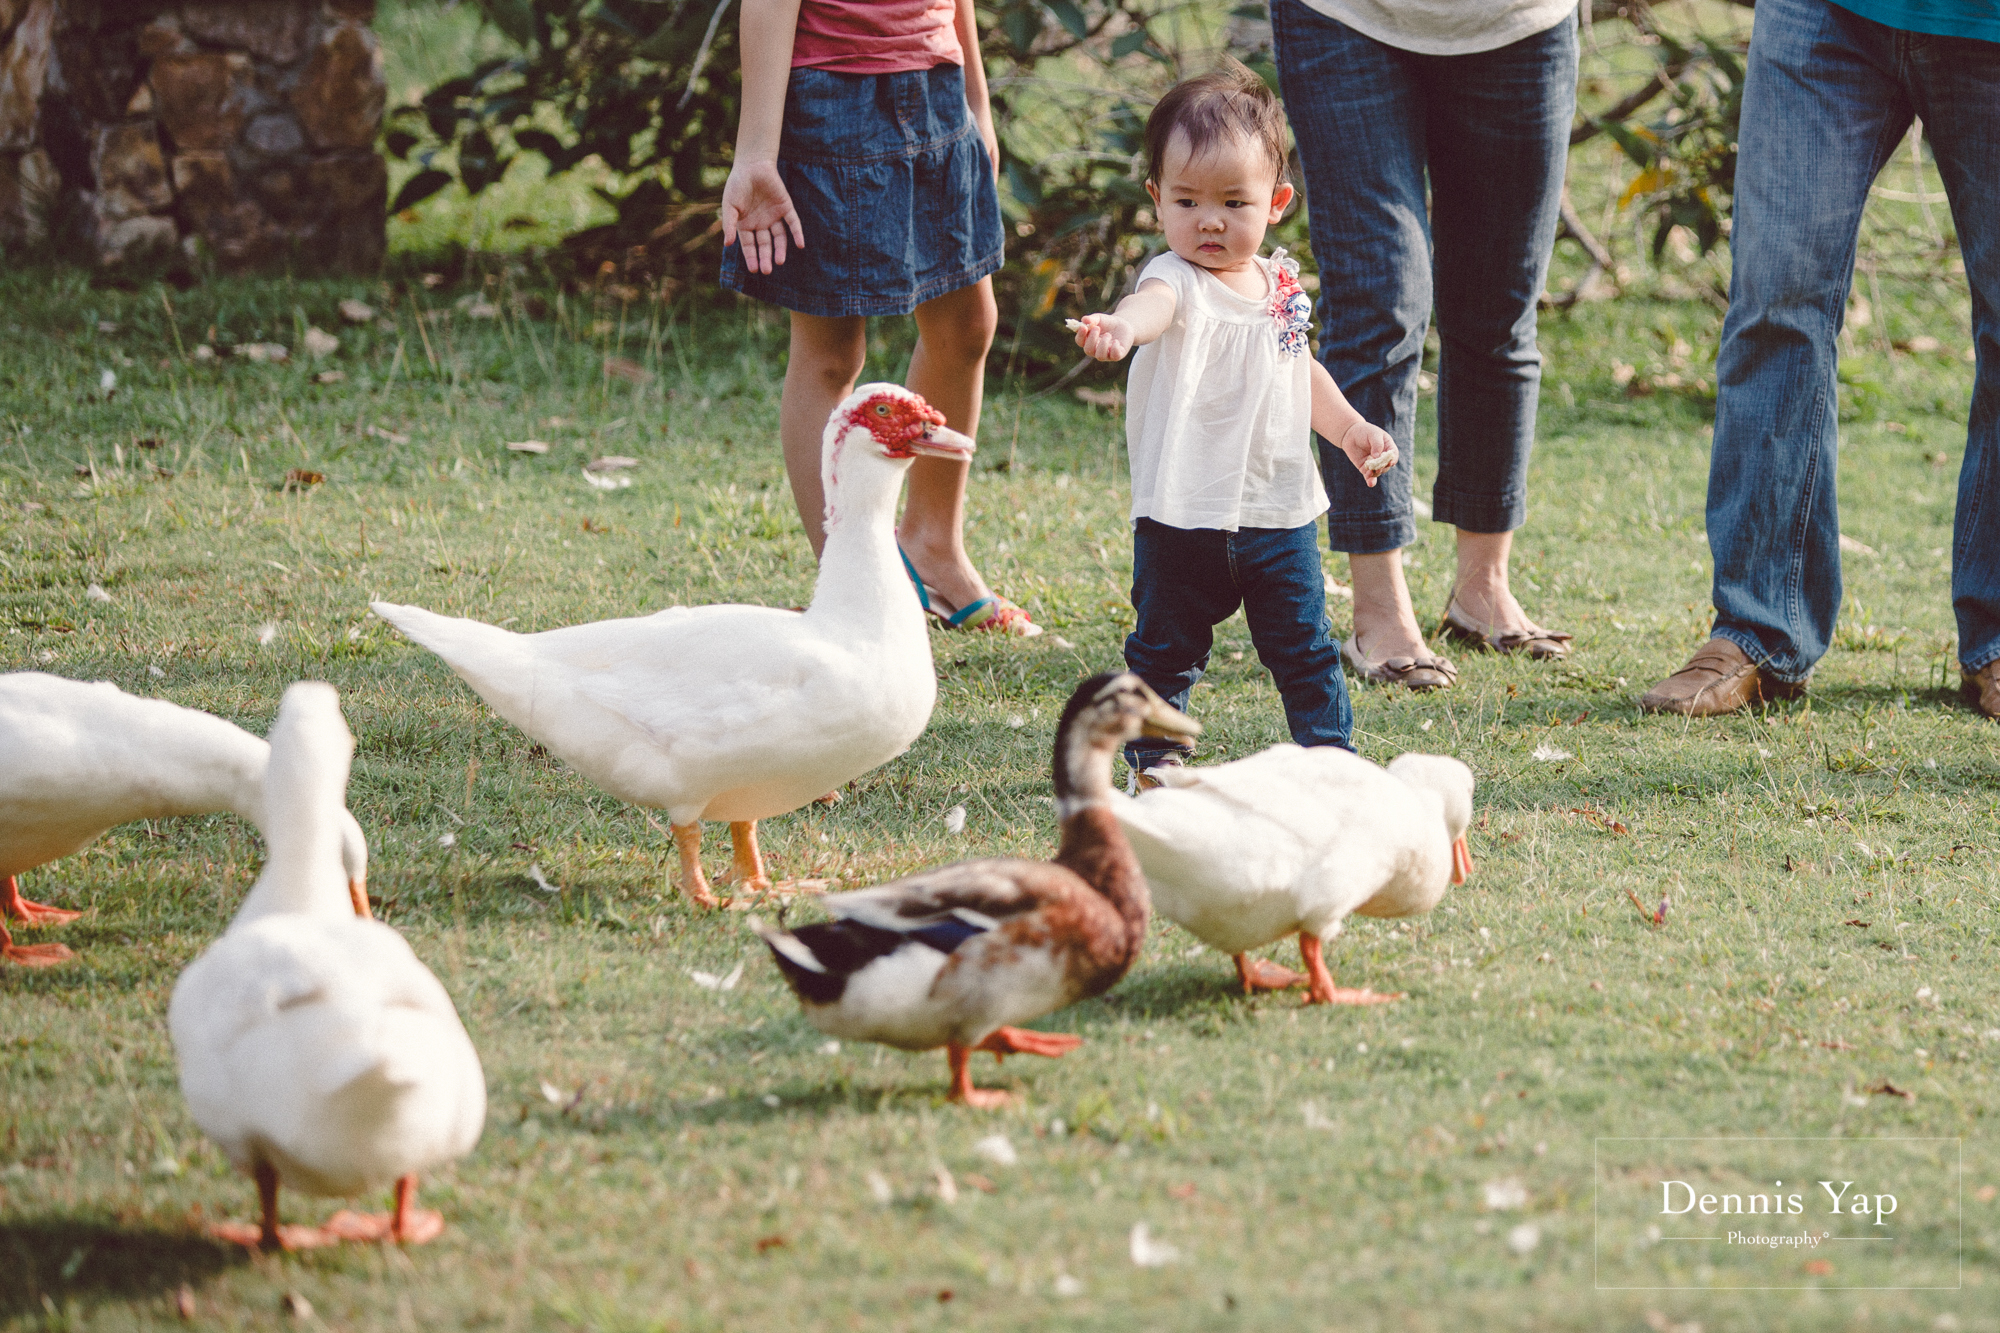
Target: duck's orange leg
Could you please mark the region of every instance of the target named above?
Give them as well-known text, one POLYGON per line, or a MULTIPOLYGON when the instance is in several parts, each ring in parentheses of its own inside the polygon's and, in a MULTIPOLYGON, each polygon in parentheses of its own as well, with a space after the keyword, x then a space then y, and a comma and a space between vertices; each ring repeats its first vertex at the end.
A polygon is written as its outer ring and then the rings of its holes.
POLYGON ((772 887, 758 843, 755 820, 730 822, 733 857, 728 879, 749 895, 763 895, 769 893, 772 887))
POLYGON ((948 1100, 961 1103, 977 1109, 993 1109, 1005 1106, 1015 1099, 1012 1093, 1001 1090, 982 1090, 973 1086, 969 1070, 969 1059, 973 1048, 956 1043, 948 1043, 946 1050, 951 1073, 948 1100))
POLYGON ((79 918, 84 913, 32 902, 21 896, 16 875, 0 876, 0 915, 29 924, 45 926, 65 924, 79 918))
POLYGON ((74 958, 74 952, 60 943, 40 945, 16 945, 11 934, 4 925, 0 923, 0 958, 18 965, 30 967, 45 967, 54 966, 74 958))
POLYGON ((1389 1003, 1406 997, 1403 993, 1383 994, 1364 989, 1337 988, 1324 962, 1320 937, 1302 931, 1299 938, 1301 955, 1307 966, 1310 980, 1306 1004, 1337 1004, 1368 1005, 1389 1003))
POLYGON ((673 824, 672 830, 681 858, 683 891, 692 902, 706 908, 720 907, 720 901, 710 889, 701 867, 701 827, 698 820, 687 824, 673 824))
POLYGON ((372 919, 372 913, 367 895, 365 878, 357 878, 349 880, 349 888, 352 906, 357 917, 363 919, 372 919))
POLYGON ((417 1178, 414 1174, 401 1177, 396 1180, 393 1211, 386 1214, 363 1214, 343 1209, 328 1220, 322 1230, 340 1239, 371 1242, 387 1240, 402 1244, 423 1244, 435 1239, 444 1230, 444 1220, 439 1212, 414 1208, 417 1178))
POLYGON ((1277 991, 1309 984, 1307 976, 1265 959, 1253 957, 1246 952, 1234 955, 1234 960, 1244 993, 1248 995, 1263 991, 1277 991))
POLYGON ((1002 1026, 991 1033, 978 1044, 970 1049, 991 1052, 999 1060, 1010 1054, 1030 1054, 1051 1058, 1060 1057, 1083 1044, 1083 1039, 1072 1034, 1046 1033, 1016 1027, 1002 1026))
POLYGON ((260 1198, 261 1221, 258 1225, 224 1222, 212 1224, 208 1229, 209 1235, 254 1249, 275 1250, 294 1250, 334 1244, 340 1237, 321 1228, 279 1225, 279 1180, 276 1169, 260 1162, 253 1171, 260 1198))

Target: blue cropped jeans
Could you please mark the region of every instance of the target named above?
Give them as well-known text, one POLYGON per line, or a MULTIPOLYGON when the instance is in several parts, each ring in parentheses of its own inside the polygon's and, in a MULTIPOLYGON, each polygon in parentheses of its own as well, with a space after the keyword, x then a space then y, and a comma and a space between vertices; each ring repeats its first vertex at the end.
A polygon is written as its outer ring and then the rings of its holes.
POLYGON ((1894 30, 1822 0, 1759 0, 1749 55, 1735 180, 1731 298, 1717 364, 1718 399, 1707 506, 1707 529, 1714 560, 1715 628, 1780 680, 1802 681, 1829 646, 1842 597, 1835 473, 1837 449, 1837 344, 1870 185, 1919 115, 1949 197, 1971 291, 1976 366, 1955 519, 1952 584, 1962 666, 1975 671, 2000 657, 2000 43, 1894 30))
POLYGON ((1365 555, 1397 549, 1415 540, 1412 460, 1417 391, 1427 327, 1435 305, 1438 333, 1438 465, 1432 517, 1478 534, 1513 531, 1526 520, 1526 472, 1535 424, 1542 361, 1536 342, 1536 310, 1552 253, 1576 93, 1577 45, 1574 19, 1492 51, 1450 56, 1421 55, 1386 45, 1294 0, 1272 0, 1270 9, 1281 88, 1302 160, 1312 253, 1321 279, 1317 313, 1321 361, 1359 413, 1394 436, 1402 459, 1370 489, 1337 447, 1320 443, 1332 548, 1365 555))
MULTIPOLYGON (((1214 627, 1242 607, 1258 657, 1274 678, 1284 704, 1290 736, 1299 746, 1337 746, 1351 750, 1352 709, 1341 668, 1341 644, 1331 633, 1315 522, 1293 529, 1181 529, 1140 517, 1134 524, 1133 602, 1138 622, 1124 644, 1127 666, 1172 705, 1185 710, 1193 686, 1202 678, 1211 653, 1214 627)), ((1167 753, 1183 748, 1173 741, 1144 738, 1128 743, 1125 757, 1141 772, 1167 753)))

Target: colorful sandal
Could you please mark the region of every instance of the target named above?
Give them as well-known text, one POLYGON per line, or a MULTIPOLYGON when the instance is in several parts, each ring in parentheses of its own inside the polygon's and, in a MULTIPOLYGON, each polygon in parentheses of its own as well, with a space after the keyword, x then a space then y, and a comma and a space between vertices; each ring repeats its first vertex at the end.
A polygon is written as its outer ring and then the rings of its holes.
POLYGON ((992 631, 1019 637, 1036 637, 1044 632, 1042 627, 1034 623, 1025 609, 997 593, 976 600, 956 609, 936 590, 924 583, 907 556, 899 550, 899 554, 925 613, 941 621, 947 629, 992 631))

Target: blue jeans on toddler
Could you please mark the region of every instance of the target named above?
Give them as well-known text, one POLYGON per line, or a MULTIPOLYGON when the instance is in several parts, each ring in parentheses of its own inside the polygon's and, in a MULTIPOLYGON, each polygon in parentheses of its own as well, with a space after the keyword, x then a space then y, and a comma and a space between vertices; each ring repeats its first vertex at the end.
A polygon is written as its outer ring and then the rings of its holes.
MULTIPOLYGON (((1185 710, 1192 687, 1202 678, 1213 645, 1213 628, 1242 606, 1259 660, 1272 674, 1282 697, 1291 738, 1301 746, 1337 746, 1351 750, 1352 710, 1341 669, 1340 647, 1328 619, 1316 521, 1291 529, 1180 529, 1141 517, 1134 524, 1133 600, 1138 623, 1123 645, 1127 666, 1173 706, 1185 710)), ((1126 745, 1126 761, 1139 772, 1184 747, 1163 739, 1141 738, 1126 745)))
POLYGON ((1759 4, 1747 64, 1735 185, 1731 297, 1717 363, 1718 397, 1705 523, 1714 560, 1715 635, 1732 640, 1777 680, 1801 682, 1829 647, 1843 595, 1834 469, 1837 451, 1837 346, 1862 216, 1873 180, 1902 142, 1913 116, 1921 116, 1952 209, 1969 286, 1976 357, 1965 452, 1958 480, 1951 578, 1961 666, 1973 672, 2000 658, 2000 43, 1895 30, 1822 0, 1766 0, 1759 4))

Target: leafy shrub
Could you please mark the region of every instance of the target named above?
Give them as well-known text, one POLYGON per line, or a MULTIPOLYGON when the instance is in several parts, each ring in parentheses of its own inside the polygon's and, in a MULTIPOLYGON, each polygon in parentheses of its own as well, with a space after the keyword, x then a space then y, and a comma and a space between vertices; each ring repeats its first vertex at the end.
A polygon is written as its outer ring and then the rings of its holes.
POLYGON ((428 90, 417 105, 395 109, 384 138, 389 153, 421 164, 390 206, 395 212, 412 206, 456 180, 473 196, 501 179, 522 151, 542 155, 553 175, 595 158, 615 173, 614 184, 597 190, 616 211, 616 221, 568 237, 564 245, 587 272, 609 262, 662 274, 714 268, 721 249, 714 215, 719 178, 736 126, 739 99, 733 4, 691 4, 686 0, 475 0, 489 21, 518 45, 518 54, 489 60, 428 90))

